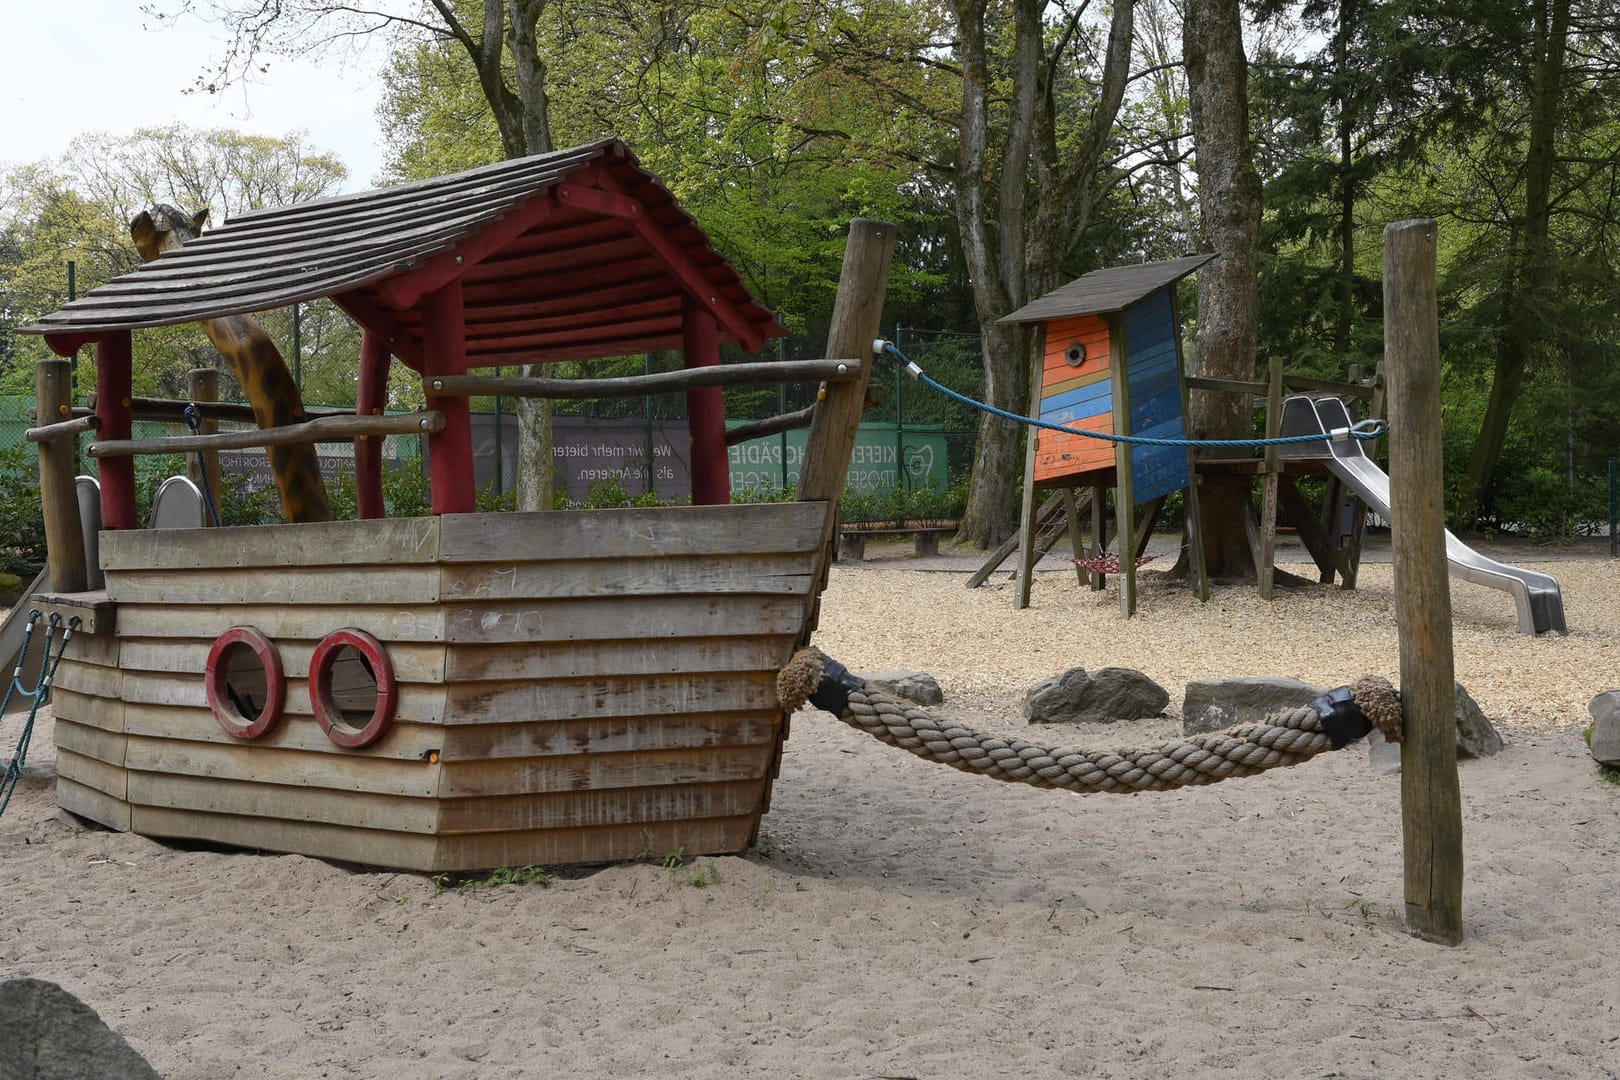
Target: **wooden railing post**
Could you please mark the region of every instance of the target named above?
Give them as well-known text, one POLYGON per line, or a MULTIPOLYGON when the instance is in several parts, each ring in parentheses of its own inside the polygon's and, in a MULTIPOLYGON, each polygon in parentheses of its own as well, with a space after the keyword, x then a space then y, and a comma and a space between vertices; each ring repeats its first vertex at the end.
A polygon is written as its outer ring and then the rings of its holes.
MULTIPOLYGON (((218 451, 204 451, 201 456, 203 468, 199 471, 198 456, 194 454, 186 457, 187 476, 201 488, 205 485, 210 505, 217 509, 221 506, 221 481, 218 451)), ((219 372, 211 368, 201 368, 188 371, 188 394, 192 403, 218 402, 219 372)), ((218 432, 218 421, 204 417, 199 419, 197 434, 213 434, 218 432)), ((204 524, 212 527, 215 523, 209 515, 204 524)))
POLYGON ((1439 943, 1456 944, 1462 940, 1463 855, 1460 792, 1456 760, 1454 664, 1448 570, 1445 550, 1436 266, 1437 226, 1431 219, 1393 223, 1385 228, 1384 288, 1385 354, 1389 378, 1390 478, 1394 575, 1403 715, 1402 794, 1406 922, 1416 936, 1439 943))
MULTIPOLYGON (((893 223, 856 218, 851 225, 829 330, 827 356, 836 358, 849 357, 860 361, 860 373, 857 378, 827 383, 812 419, 798 491, 800 501, 825 500, 836 504, 843 490, 866 397, 873 362, 873 343, 878 333, 897 231, 893 223)), ((825 574, 837 544, 837 505, 828 514, 815 570, 818 580, 825 574)), ((805 631, 806 637, 815 628, 816 614, 814 607, 805 631)))
MULTIPOLYGON (((71 593, 85 591, 88 580, 85 547, 76 488, 74 461, 75 439, 70 436, 45 439, 39 443, 40 494, 47 544, 47 564, 53 591, 71 593)), ((67 419, 71 408, 71 364, 68 360, 46 359, 36 364, 36 416, 42 425, 67 419)))

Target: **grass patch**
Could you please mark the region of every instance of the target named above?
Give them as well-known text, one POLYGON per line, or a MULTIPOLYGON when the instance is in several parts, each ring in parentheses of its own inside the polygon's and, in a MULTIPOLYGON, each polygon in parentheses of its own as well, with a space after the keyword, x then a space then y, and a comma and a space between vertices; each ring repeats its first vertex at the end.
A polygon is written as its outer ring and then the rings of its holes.
POLYGON ((453 873, 443 873, 433 876, 435 897, 449 891, 465 894, 476 890, 511 885, 538 885, 544 889, 556 880, 556 873, 543 866, 529 865, 521 867, 500 867, 481 875, 464 875, 453 873))

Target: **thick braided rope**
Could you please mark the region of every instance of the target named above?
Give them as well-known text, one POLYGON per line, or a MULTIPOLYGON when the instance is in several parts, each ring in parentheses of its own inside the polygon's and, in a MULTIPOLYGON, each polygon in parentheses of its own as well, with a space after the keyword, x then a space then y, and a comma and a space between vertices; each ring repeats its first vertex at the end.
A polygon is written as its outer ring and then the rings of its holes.
POLYGON ((1300 763, 1332 747, 1318 714, 1310 705, 1276 714, 1261 722, 1171 741, 1152 749, 1112 751, 1040 746, 1018 739, 993 736, 952 723, 940 723, 919 707, 870 688, 850 692, 848 705, 839 719, 889 744, 926 759, 998 780, 1082 792, 1134 793, 1204 785, 1300 763))

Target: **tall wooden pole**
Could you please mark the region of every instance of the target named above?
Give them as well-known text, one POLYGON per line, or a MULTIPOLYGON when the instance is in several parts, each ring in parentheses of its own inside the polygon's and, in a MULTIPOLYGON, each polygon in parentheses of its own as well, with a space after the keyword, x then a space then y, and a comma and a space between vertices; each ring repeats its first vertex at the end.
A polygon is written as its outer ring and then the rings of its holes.
MULTIPOLYGON (((203 451, 202 466, 200 470, 197 455, 188 455, 186 465, 188 477, 201 488, 205 486, 211 505, 217 510, 221 505, 221 481, 218 451, 203 451)), ((188 395, 192 403, 218 402, 219 371, 212 368, 199 368, 188 371, 188 395)), ((212 419, 200 418, 197 434, 213 434, 218 432, 218 422, 212 419)), ((212 527, 215 523, 211 516, 205 518, 205 525, 212 527)))
MULTIPOLYGON (((688 390, 687 399, 693 505, 722 505, 730 502, 730 475, 722 388, 714 386, 688 390)), ((682 321, 684 361, 686 368, 711 367, 720 364, 718 327, 713 313, 689 297, 683 305, 682 321)))
POLYGON ((1436 224, 1432 219, 1393 223, 1384 230, 1385 357, 1389 375, 1390 475, 1394 575, 1403 715, 1402 786, 1406 921, 1413 934, 1437 943, 1458 944, 1462 939, 1463 852, 1460 792, 1456 761, 1454 657, 1443 503, 1439 349, 1436 291, 1436 224))
MULTIPOLYGON (((475 496, 469 403, 465 397, 435 395, 430 389, 426 396, 427 408, 443 413, 446 425, 436 434, 430 434, 428 441, 431 506, 433 514, 468 513, 475 511, 475 496)), ((426 295, 423 305, 424 376, 466 374, 465 314, 462 281, 458 278, 426 295)))
MULTIPOLYGON (((381 335, 368 331, 362 336, 361 354, 356 413, 362 416, 383 415, 386 399, 388 370, 391 360, 387 342, 381 335)), ((385 503, 381 479, 383 436, 362 436, 355 440, 355 468, 357 515, 360 519, 377 519, 385 516, 385 503)), ((501 447, 497 436, 497 464, 501 447)), ((497 433, 501 419, 497 413, 497 433)))
MULTIPOLYGON (((109 332, 96 341, 97 384, 96 413, 100 421, 98 438, 124 440, 131 438, 132 374, 132 341, 130 331, 109 332)), ((100 483, 102 528, 106 530, 139 529, 136 502, 134 465, 132 457, 98 462, 98 478, 100 483)))
MULTIPOLYGON (((873 343, 878 334, 897 232, 894 224, 870 219, 852 221, 829 330, 827 358, 859 360, 862 370, 857 378, 825 383, 814 412, 798 489, 799 500, 838 502, 845 484, 860 420, 865 407, 873 360, 873 343)), ((837 542, 837 505, 828 514, 815 571, 817 580, 823 582, 837 542)), ((819 604, 819 589, 805 631, 805 640, 815 628, 819 604)))
MULTIPOLYGON (((47 564, 53 591, 68 593, 85 591, 88 582, 85 541, 82 531, 74 470, 75 440, 72 436, 47 439, 39 443, 40 497, 47 544, 47 564)), ((41 427, 67 419, 71 405, 72 367, 68 360, 46 359, 36 364, 36 418, 41 427)))

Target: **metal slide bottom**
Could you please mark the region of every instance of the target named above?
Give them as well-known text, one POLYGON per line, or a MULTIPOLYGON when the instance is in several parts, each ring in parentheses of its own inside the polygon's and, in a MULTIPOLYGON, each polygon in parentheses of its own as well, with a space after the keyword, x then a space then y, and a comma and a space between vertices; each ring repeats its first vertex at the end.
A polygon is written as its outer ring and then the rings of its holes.
MULTIPOLYGON (((1568 633, 1559 583, 1552 576, 1498 562, 1475 551, 1448 531, 1444 534, 1451 575, 1474 583, 1507 591, 1515 597, 1520 633, 1537 635, 1549 632, 1568 633)), ((1326 441, 1283 445, 1278 449, 1281 457, 1292 459, 1316 459, 1325 461, 1331 470, 1379 515, 1391 521, 1389 476, 1366 455, 1360 441, 1347 436, 1326 441)), ((1314 399, 1297 394, 1284 400, 1280 435, 1285 436, 1326 433, 1349 428, 1352 422, 1342 401, 1335 398, 1314 399)))

